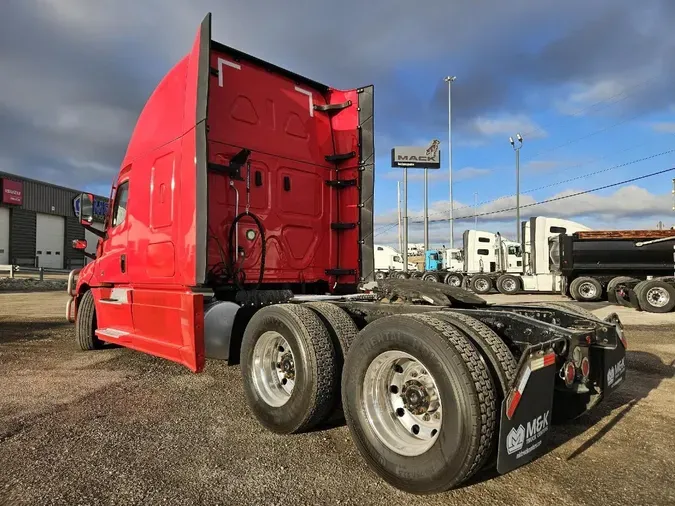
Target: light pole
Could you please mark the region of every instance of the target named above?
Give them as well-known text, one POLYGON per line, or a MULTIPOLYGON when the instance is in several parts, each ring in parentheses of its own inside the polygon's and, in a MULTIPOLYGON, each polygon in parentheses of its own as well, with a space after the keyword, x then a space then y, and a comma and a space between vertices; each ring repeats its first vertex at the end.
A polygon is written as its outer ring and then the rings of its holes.
POLYGON ((400 181, 397 181, 397 204, 398 226, 398 249, 402 254, 402 242, 401 219, 401 196, 400 181))
POLYGON ((429 228, 428 217, 428 169, 424 167, 424 247, 425 255, 429 248, 428 233, 429 228))
POLYGON ((449 187, 450 209, 450 248, 454 248, 454 205, 453 196, 452 173, 452 111, 451 107, 452 99, 452 82, 456 80, 456 76, 447 76, 443 80, 448 83, 448 155, 449 177, 449 187))
POLYGON ((474 192, 474 229, 477 230, 477 208, 478 204, 477 201, 477 192, 474 192))
POLYGON ((512 137, 509 137, 510 144, 511 144, 515 152, 516 164, 516 205, 517 237, 517 242, 521 244, 521 235, 520 212, 520 192, 519 188, 520 184, 519 169, 519 152, 521 148, 523 143, 523 139, 520 133, 517 133, 516 138, 519 143, 517 147, 512 137))

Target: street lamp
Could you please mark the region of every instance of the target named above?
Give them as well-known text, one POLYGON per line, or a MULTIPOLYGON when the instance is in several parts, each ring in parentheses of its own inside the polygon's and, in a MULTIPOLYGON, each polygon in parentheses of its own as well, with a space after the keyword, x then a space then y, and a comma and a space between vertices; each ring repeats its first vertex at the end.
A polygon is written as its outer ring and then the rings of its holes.
POLYGON ((450 208, 450 248, 454 248, 454 205, 453 196, 452 173, 452 116, 451 111, 452 95, 451 91, 452 87, 452 82, 454 82, 457 76, 447 76, 443 80, 448 83, 448 154, 449 176, 449 186, 450 208))
POLYGON ((510 144, 511 144, 515 152, 516 160, 516 210, 517 232, 517 242, 521 244, 521 235, 520 212, 520 192, 519 187, 520 183, 519 170, 519 152, 521 148, 523 143, 523 139, 520 133, 517 133, 516 138, 519 143, 517 147, 513 138, 509 137, 510 144))

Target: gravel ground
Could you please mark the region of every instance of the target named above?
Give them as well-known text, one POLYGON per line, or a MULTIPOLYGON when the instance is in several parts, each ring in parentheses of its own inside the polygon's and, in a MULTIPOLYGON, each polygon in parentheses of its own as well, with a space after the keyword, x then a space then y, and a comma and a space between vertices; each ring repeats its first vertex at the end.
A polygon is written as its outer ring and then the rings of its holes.
POLYGON ((530 505, 591 504, 595 506, 625 504, 658 505, 675 504, 675 324, 629 325, 628 380, 622 389, 590 413, 567 425, 554 427, 547 456, 506 476, 481 475, 464 488, 440 495, 413 497, 389 487, 368 469, 352 443, 347 428, 340 426, 295 436, 277 436, 262 429, 250 415, 244 401, 239 368, 210 360, 204 373, 196 375, 174 364, 120 347, 93 352, 75 351, 72 326, 63 321, 65 293, 0 294, 0 505, 101 504, 301 504, 530 505))
POLYGON ((65 291, 67 287, 67 278, 49 279, 45 279, 41 281, 36 277, 17 277, 13 278, 5 277, 0 277, 0 292, 31 292, 54 291, 65 291))

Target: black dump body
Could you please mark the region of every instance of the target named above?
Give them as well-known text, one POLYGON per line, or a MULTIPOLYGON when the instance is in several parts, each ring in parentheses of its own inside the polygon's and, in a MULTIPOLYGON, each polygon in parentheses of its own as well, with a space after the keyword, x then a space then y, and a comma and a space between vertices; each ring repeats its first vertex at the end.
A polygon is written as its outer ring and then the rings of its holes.
POLYGON ((570 235, 564 234, 559 235, 559 272, 566 277, 590 276, 611 278, 618 275, 636 277, 672 275, 675 268, 673 241, 666 241, 638 246, 639 243, 675 236, 675 230, 629 230, 625 231, 596 231, 578 232, 570 235))

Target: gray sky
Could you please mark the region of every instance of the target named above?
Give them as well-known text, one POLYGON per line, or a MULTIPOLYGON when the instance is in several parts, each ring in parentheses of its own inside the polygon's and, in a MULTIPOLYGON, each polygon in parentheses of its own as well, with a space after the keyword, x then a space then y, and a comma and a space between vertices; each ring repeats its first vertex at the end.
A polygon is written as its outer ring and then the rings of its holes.
MULTIPOLYGON (((376 84, 377 137, 395 141, 434 132, 446 123, 446 92, 439 78, 454 68, 463 74, 452 98, 459 142, 485 138, 521 127, 535 127, 532 137, 549 135, 532 117, 540 110, 577 111, 633 87, 630 95, 611 108, 597 111, 597 116, 666 111, 674 104, 675 58, 675 1, 669 0, 567 0, 455 1, 343 0, 339 3, 301 0, 182 1, 178 0, 4 0, 0 25, 0 169, 71 186, 106 189, 117 171, 138 113, 154 87, 169 68, 188 51, 199 23, 207 11, 213 12, 214 39, 331 85, 346 88, 372 83, 376 84)), ((665 119, 662 129, 675 131, 675 125, 665 119)))

